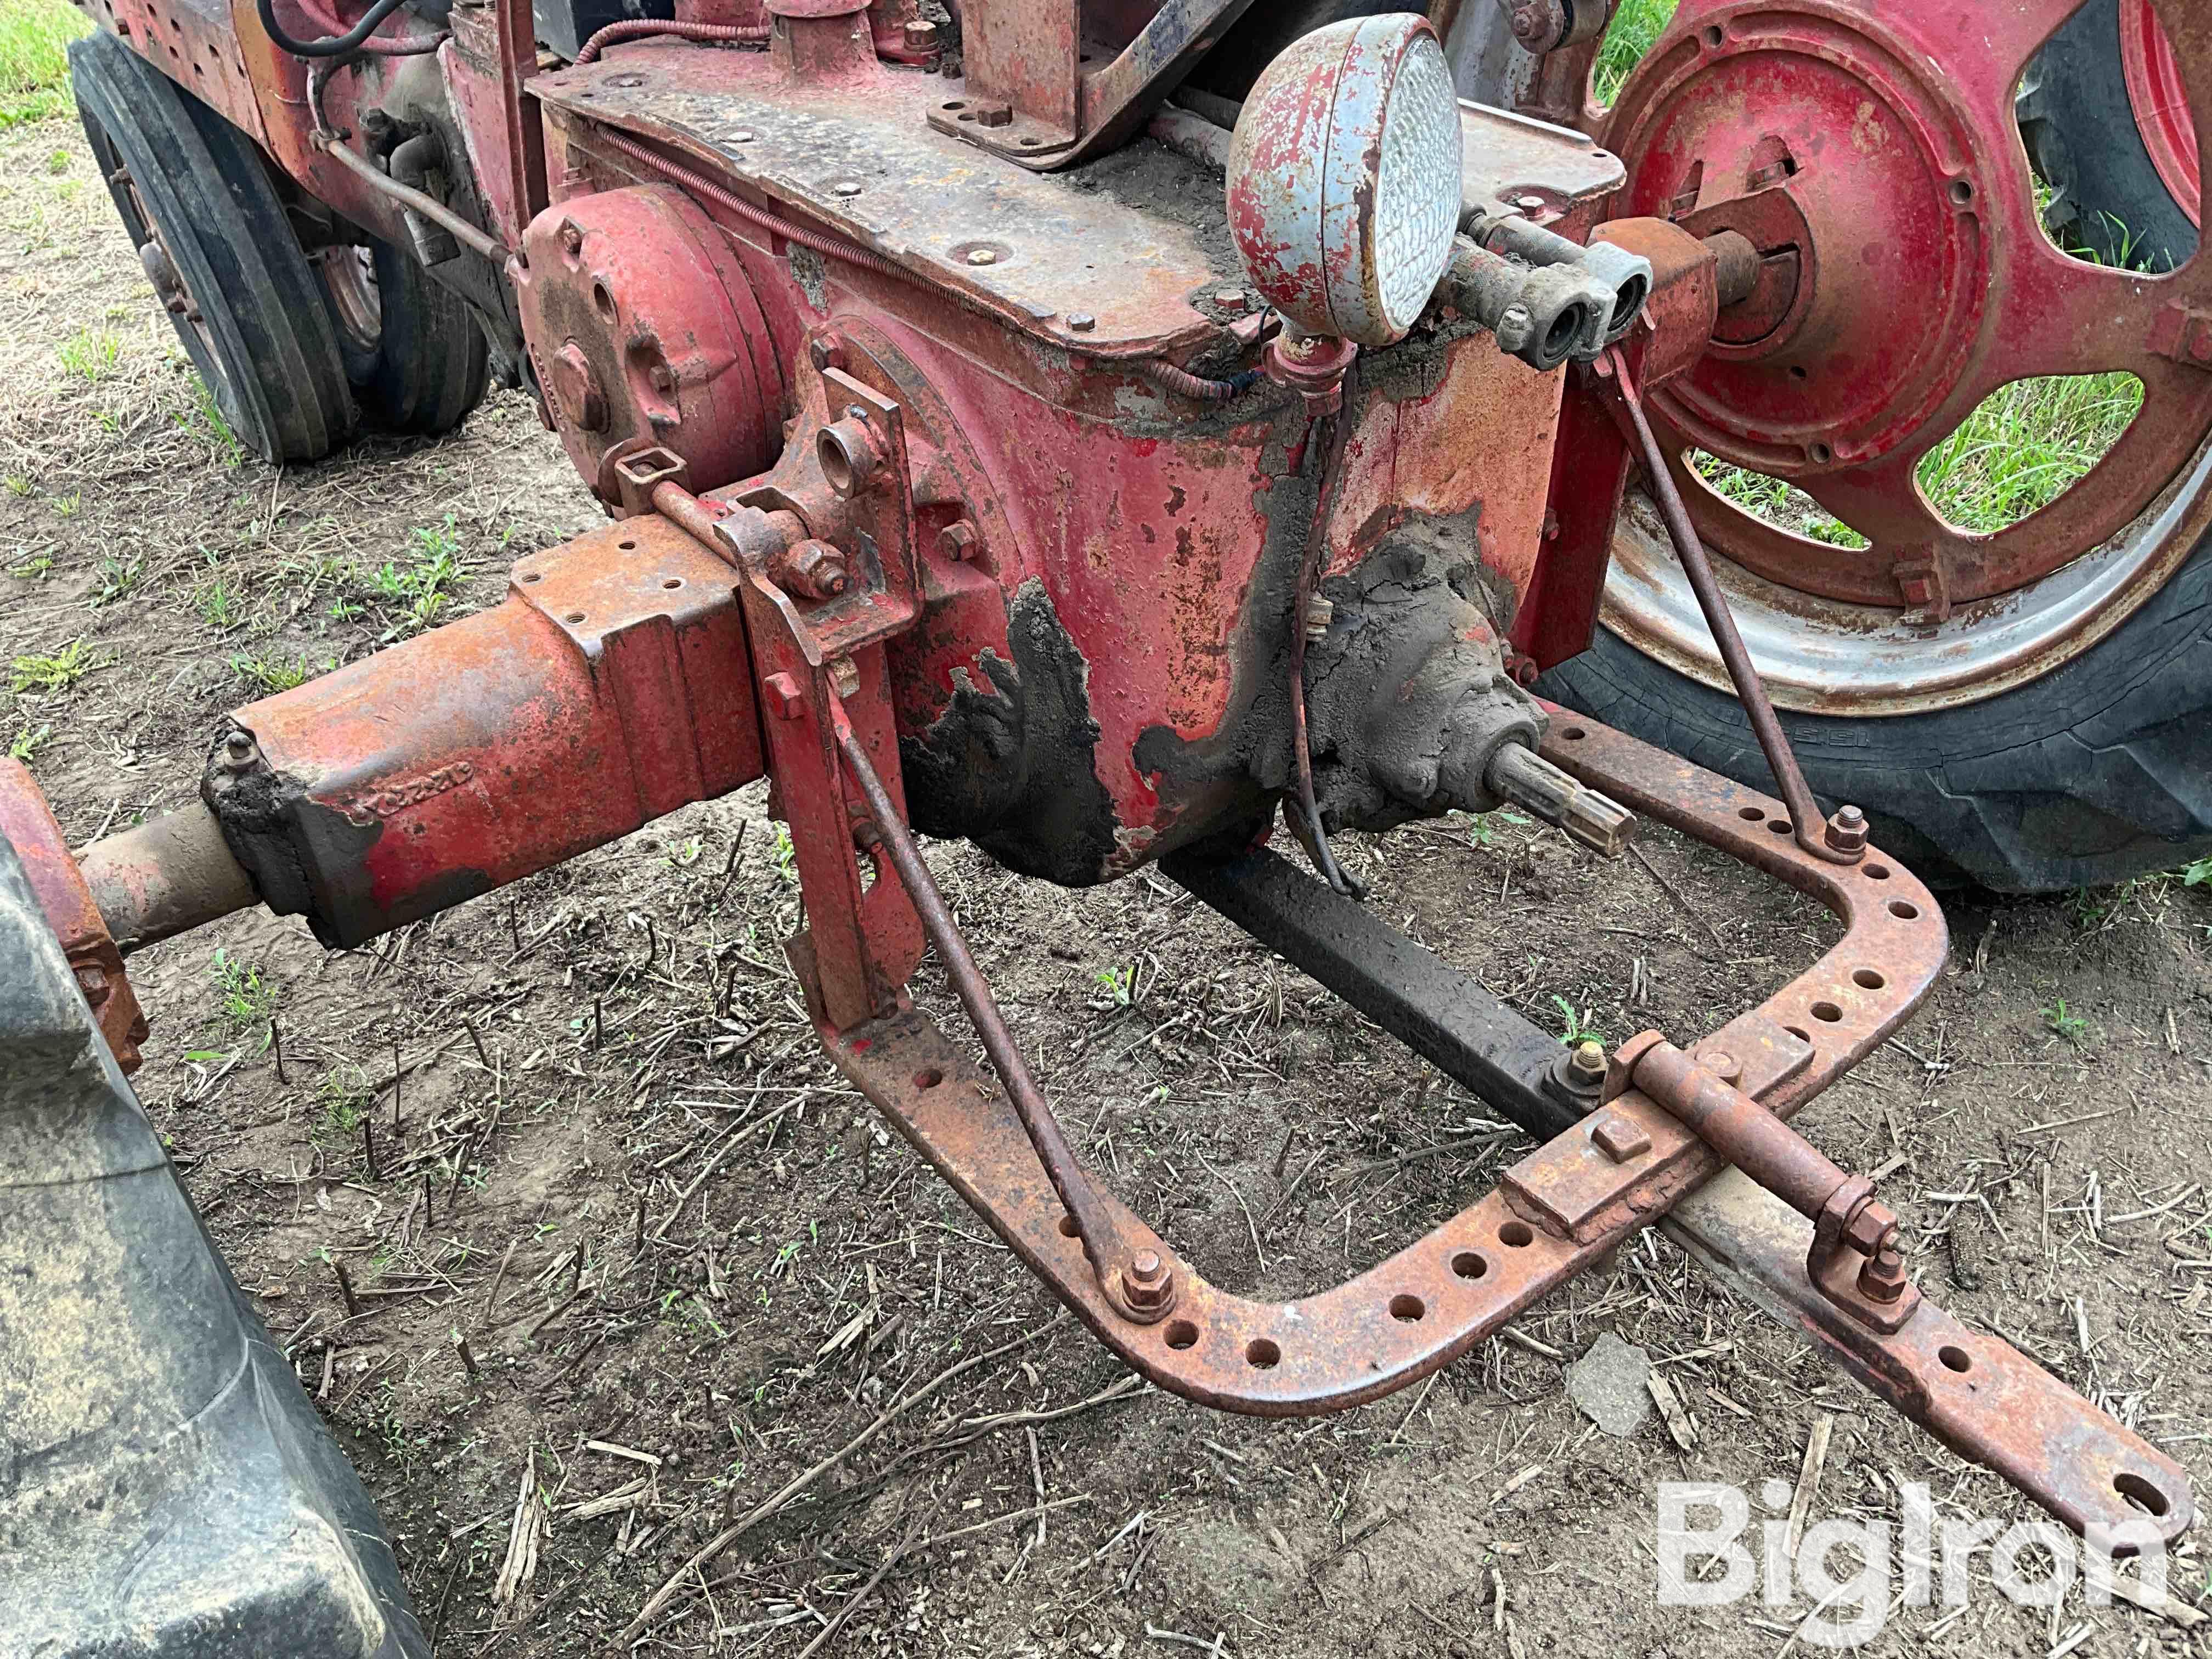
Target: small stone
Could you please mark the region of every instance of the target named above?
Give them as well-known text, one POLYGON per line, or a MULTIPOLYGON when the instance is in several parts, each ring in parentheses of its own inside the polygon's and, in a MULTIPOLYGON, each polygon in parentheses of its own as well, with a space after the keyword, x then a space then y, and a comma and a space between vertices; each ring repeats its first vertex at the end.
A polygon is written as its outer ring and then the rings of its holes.
POLYGON ((1581 1358, 1568 1366, 1565 1375, 1566 1393, 1575 1404, 1606 1433, 1626 1438, 1638 1432, 1649 1417, 1653 1405, 1645 1382, 1652 1370, 1648 1354, 1608 1331, 1601 1334, 1581 1358))

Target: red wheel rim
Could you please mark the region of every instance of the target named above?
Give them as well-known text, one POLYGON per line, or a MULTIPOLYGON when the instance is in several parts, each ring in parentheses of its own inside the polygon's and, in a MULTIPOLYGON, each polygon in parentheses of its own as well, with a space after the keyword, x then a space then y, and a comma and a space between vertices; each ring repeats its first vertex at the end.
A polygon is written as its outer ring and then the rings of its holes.
POLYGON ((2119 12, 2122 59, 2128 91, 2143 143, 2165 185, 2192 222, 2201 225, 2202 185, 2198 142, 2179 62, 2172 41, 2149 0, 2121 0, 2119 12))
MULTIPOLYGON (((1851 549, 1791 533, 1723 502, 1685 471, 1686 494, 1716 550, 1765 579, 1814 598, 1892 610, 1996 599, 2045 579, 2126 530, 2190 464, 2212 428, 2212 259, 2158 276, 2097 266, 2063 254, 2046 236, 2011 108, 2026 66, 2079 0, 1981 0, 1972 27, 1875 0, 1686 0, 1613 109, 1604 140, 1630 167, 1629 212, 1674 218, 1699 235, 1738 228, 1763 249, 1796 249, 1800 302, 1773 310, 1778 324, 1761 338, 1723 344, 1651 400, 1675 453, 1695 450, 1797 487, 1870 544, 1851 549), (1919 488, 1918 465, 1991 396, 2015 380, 2121 372, 2143 383, 2143 412, 2081 483, 2020 523, 1987 535, 1948 524, 1919 488)), ((2197 15, 2176 35, 2212 81, 2212 18, 2197 15)))

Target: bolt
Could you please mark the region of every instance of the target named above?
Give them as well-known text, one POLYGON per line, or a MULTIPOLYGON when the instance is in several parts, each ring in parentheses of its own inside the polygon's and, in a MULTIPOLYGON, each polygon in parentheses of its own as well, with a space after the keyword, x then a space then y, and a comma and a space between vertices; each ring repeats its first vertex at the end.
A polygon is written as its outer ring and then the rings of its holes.
POLYGON ((1172 1278, 1162 1257, 1152 1249, 1138 1251, 1122 1276, 1125 1297, 1132 1309, 1152 1312, 1166 1307, 1172 1296, 1172 1278))
POLYGON ((846 367, 847 360, 843 348, 833 340, 826 337, 817 337, 810 342, 809 349, 810 361, 817 372, 826 373, 833 369, 842 370, 846 367))
POLYGON ((1839 808, 1826 822, 1825 837, 1826 846, 1836 853, 1856 856, 1865 853, 1869 840, 1867 820, 1862 810, 1855 805, 1847 805, 1839 808))
POLYGON ((757 136, 754 130, 748 128, 739 128, 732 135, 733 142, 743 143, 753 143, 757 136))
POLYGON ((1571 1080, 1584 1086, 1595 1087, 1602 1085, 1607 1073, 1607 1056, 1602 1045, 1593 1040, 1585 1040, 1575 1045, 1570 1052, 1568 1073, 1571 1080))
POLYGON ((581 431, 596 432, 605 428, 609 419, 606 402, 593 368, 580 344, 572 339, 556 353, 550 368, 553 392, 563 412, 581 431))
POLYGON ((1742 1075, 1741 1063, 1735 1055, 1721 1050, 1699 1051, 1695 1057, 1696 1063, 1713 1076, 1732 1085, 1739 1082, 1742 1075))
POLYGON ((833 193, 842 198, 854 198, 862 193, 863 186, 860 181, 848 179, 836 181, 832 186, 833 193))
POLYGON ((1625 1116, 1608 1111, 1601 1114, 1592 1127, 1591 1142, 1609 1160, 1618 1166, 1644 1155, 1650 1150, 1650 1138, 1641 1127, 1625 1116))
POLYGON ((804 695, 795 677, 787 672, 769 675, 763 684, 763 694, 771 713, 781 720, 798 720, 805 710, 804 695))
POLYGON ((250 762, 255 753, 255 742, 252 736, 242 729, 233 729, 224 738, 224 748, 227 759, 234 764, 243 764, 250 762))
POLYGON ((1858 1292, 1870 1301, 1887 1304, 1899 1301, 1908 1283, 1902 1255, 1893 1243, 1881 1247, 1863 1264, 1857 1279, 1858 1292))
POLYGON ((819 600, 835 598, 845 592, 849 583, 848 568, 842 553, 832 544, 811 538, 796 544, 777 562, 772 574, 781 586, 797 591, 799 597, 819 600))
POLYGON ((1304 634, 1309 643, 1319 643, 1324 640, 1334 618, 1334 604, 1323 596, 1316 595, 1310 599, 1304 623, 1304 634))
POLYGON ((650 381, 654 389, 665 395, 673 392, 677 384, 677 378, 672 367, 664 361, 653 363, 649 374, 650 381))
POLYGON ((834 688, 841 697, 848 698, 857 694, 860 682, 860 672, 856 664, 850 656, 836 658, 830 665, 830 675, 834 688))
POLYGON ((967 520, 959 520, 947 526, 939 533, 938 543, 940 553, 956 562, 966 562, 975 558, 981 544, 981 538, 974 525, 967 520))
POLYGON ((571 218, 563 221, 559 228, 560 241, 564 252, 573 258, 580 258, 583 239, 582 230, 571 218))
POLYGON ((935 22, 924 20, 908 21, 903 27, 902 43, 905 50, 910 53, 923 54, 937 51, 939 47, 939 31, 935 22))
POLYGON ((1526 212, 1540 211, 1547 206, 1546 198, 1539 195, 1528 194, 1516 198, 1516 205, 1526 212))
POLYGON ((1066 319, 1068 327, 1073 331, 1088 333, 1095 329, 1097 322, 1096 317, 1089 313, 1072 313, 1066 319))
POLYGON ((965 256, 966 263, 971 266, 981 267, 993 265, 998 262, 999 255, 995 250, 988 246, 978 246, 969 250, 965 256))
POLYGON ((1216 291, 1213 296, 1216 306, 1220 309, 1232 314, 1241 314, 1248 307, 1248 297, 1245 290, 1239 289, 1224 289, 1216 291))

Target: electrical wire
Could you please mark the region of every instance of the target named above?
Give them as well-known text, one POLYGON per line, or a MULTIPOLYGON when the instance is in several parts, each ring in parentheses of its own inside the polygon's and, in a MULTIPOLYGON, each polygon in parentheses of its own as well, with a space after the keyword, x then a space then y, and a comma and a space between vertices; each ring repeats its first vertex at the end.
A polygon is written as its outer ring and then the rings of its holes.
POLYGON ((671 36, 709 43, 765 44, 770 34, 767 26, 750 27, 647 18, 631 18, 608 23, 589 36, 580 47, 574 62, 580 66, 597 60, 605 47, 627 40, 653 36, 671 36))
POLYGON ((293 56, 308 59, 343 56, 361 49, 369 35, 402 5, 405 0, 375 0, 359 21, 345 33, 310 41, 298 41, 285 33, 275 16, 273 0, 257 0, 258 15, 264 30, 274 45, 293 56))

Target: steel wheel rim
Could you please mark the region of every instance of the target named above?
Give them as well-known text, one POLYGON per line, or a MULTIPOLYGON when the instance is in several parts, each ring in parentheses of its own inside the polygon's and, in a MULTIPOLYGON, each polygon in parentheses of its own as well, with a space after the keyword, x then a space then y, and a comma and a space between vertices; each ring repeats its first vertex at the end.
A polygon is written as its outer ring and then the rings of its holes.
POLYGON ((2130 99, 2145 147, 2162 181, 2188 218, 2202 227, 2201 155, 2196 126, 2190 116, 2186 90, 2170 39, 2148 0, 2120 0, 2119 18, 2122 64, 2130 99))
MULTIPOLYGON (((1941 594, 1916 602, 1901 575, 1889 590, 1861 568, 1845 580, 1802 580, 1803 570, 1830 571, 1855 558, 1882 573, 1914 568, 1895 555, 1914 543, 1878 539, 1865 555, 1837 550, 1766 524, 1723 501, 1685 465, 1674 469, 1729 586, 1741 629, 1778 705, 1805 713, 1900 715, 1979 702, 2045 674, 2112 634, 2185 562, 2205 530, 2212 493, 2212 374, 2183 366, 2212 360, 2212 331, 2200 352, 2185 331, 2167 342, 2166 362, 2147 365, 2142 347, 2110 362, 2009 373, 2003 314, 1984 301, 1978 360, 1957 385, 1911 385, 1941 430, 1875 434, 1864 460, 1822 449, 1818 426, 1789 432, 1807 452, 1802 475, 1816 497, 1846 474, 1852 512, 1829 511, 1864 531, 1889 520, 1911 528, 1911 507, 1891 508, 1862 481, 1870 474, 1910 490, 1928 518, 1936 517, 1915 482, 1918 461, 1996 386, 2036 374, 2134 371, 2147 386, 2144 410, 2106 458, 2129 492, 2100 483, 2102 468, 2012 529, 1973 538, 1941 525, 1942 568, 1968 570, 1954 607, 1941 594), (2034 559, 1970 563, 1991 548, 2030 548, 2034 559)), ((2060 346, 2092 351, 2130 338, 2113 326, 2065 326, 2093 310, 2124 318, 2146 332, 2162 311, 2195 310, 2199 289, 2212 301, 2212 261, 2194 260, 2171 276, 2142 277, 2081 264, 2057 254, 2035 229, 2033 246, 1987 250, 2033 205, 2033 184, 2008 115, 2003 154, 1989 143, 1949 177, 1970 181, 1954 204, 1991 222, 1978 233, 1996 292, 2055 295, 2060 346)), ((1655 517, 1644 509, 1623 517, 1600 620, 1609 632, 1691 678, 1724 691, 1727 676, 1655 517)), ((1696 72, 1688 53, 1725 55, 1732 27, 1765 27, 1775 14, 1720 0, 1690 0, 1622 91, 1604 137, 1628 159, 1696 72)), ((1673 398, 1655 398, 1662 439, 1677 455, 1695 446, 1798 484, 1764 431, 1745 422, 1741 452, 1699 402, 1710 358, 1673 398)), ((2066 0, 2002 9, 2039 15, 1990 51, 1985 78, 2008 68, 2010 78, 1982 89, 1983 108, 2009 96, 2034 47, 2071 14, 2066 0)), ((1801 0, 1810 30, 1863 27, 1870 8, 1850 0, 1801 0)), ((1651 176, 1632 183, 1631 211, 1657 211, 1646 198, 1675 187, 1661 169, 1671 157, 1655 145, 1651 176)), ((2172 63, 2177 78, 2185 56, 2212 80, 2212 29, 2196 24, 2172 63)))
POLYGON ((347 348, 356 356, 370 356, 380 349, 382 326, 380 295, 375 274, 373 252, 366 246, 339 243, 319 251, 313 262, 329 302, 334 320, 347 348))

